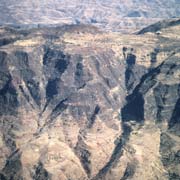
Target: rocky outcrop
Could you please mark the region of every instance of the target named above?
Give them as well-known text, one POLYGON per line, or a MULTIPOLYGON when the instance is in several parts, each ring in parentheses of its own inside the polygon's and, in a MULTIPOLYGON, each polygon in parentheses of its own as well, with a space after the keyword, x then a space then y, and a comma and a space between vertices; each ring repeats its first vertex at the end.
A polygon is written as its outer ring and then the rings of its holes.
POLYGON ((132 92, 133 89, 138 85, 140 80, 143 75, 147 72, 146 67, 142 66, 143 65, 138 65, 136 61, 136 56, 133 51, 133 48, 127 49, 129 48, 123 47, 123 53, 124 59, 126 63, 125 79, 125 83, 126 87, 128 93, 132 92))
MULTIPOLYGON (((55 34, 60 31, 55 28, 51 30, 53 35, 47 37, 46 29, 42 30, 42 34, 34 39, 34 34, 40 30, 34 30, 24 39, 17 40, 12 44, 3 44, 0 54, 1 75, 0 80, 0 111, 1 119, 0 123, 1 131, 1 148, 2 152, 1 165, 1 179, 55 179, 60 176, 60 179, 80 179, 91 178, 106 162, 111 155, 114 145, 113 141, 120 132, 120 126, 118 118, 119 107, 121 107, 125 96, 124 91, 124 72, 118 69, 124 69, 124 65, 117 61, 114 52, 110 49, 101 52, 97 55, 95 50, 91 49, 83 52, 78 52, 77 47, 79 46, 74 46, 75 53, 66 50, 65 43, 61 42, 55 34), (105 160, 96 159, 96 154, 100 152, 99 156, 105 160), (104 150, 105 144, 109 145, 108 150, 104 150), (109 137, 105 139, 106 134, 109 130, 109 137), (96 136, 99 136, 98 140, 96 142, 96 136), (91 139, 95 139, 92 145, 91 139), (59 45, 55 44, 59 41, 59 45), (88 59, 86 55, 90 55, 88 59), (115 117, 111 118, 112 114, 115 117)), ((17 34, 23 33, 17 30, 17 34)))
POLYGON ((179 173, 177 169, 179 165, 178 160, 178 155, 179 149, 178 145, 179 139, 179 117, 177 113, 177 108, 179 101, 179 58, 176 54, 169 57, 159 66, 143 76, 140 83, 135 89, 132 94, 127 97, 127 104, 123 107, 122 111, 122 120, 126 122, 127 121, 134 121, 138 123, 145 123, 145 121, 155 121, 155 124, 157 124, 161 131, 161 138, 160 151, 162 159, 163 164, 167 169, 169 173, 169 179, 179 179, 179 173))
POLYGON ((160 32, 161 30, 162 29, 167 28, 179 25, 180 24, 180 20, 178 19, 174 19, 176 20, 171 21, 173 20, 166 21, 168 20, 160 21, 158 22, 149 26, 144 28, 138 32, 138 34, 142 34, 150 32, 157 32, 162 33, 160 32))
POLYGON ((0 179, 53 179, 75 179, 79 180, 92 179, 96 180, 143 179, 179 179, 179 173, 179 109, 180 103, 179 62, 179 39, 174 37, 179 26, 167 29, 160 35, 150 34, 138 36, 134 35, 108 34, 98 31, 95 27, 81 26, 70 26, 51 28, 39 28, 24 30, 16 28, 1 28, 0 34, 2 38, 10 34, 16 38, 11 42, 2 44, 0 48, 0 147, 1 154, 0 159, 0 179))

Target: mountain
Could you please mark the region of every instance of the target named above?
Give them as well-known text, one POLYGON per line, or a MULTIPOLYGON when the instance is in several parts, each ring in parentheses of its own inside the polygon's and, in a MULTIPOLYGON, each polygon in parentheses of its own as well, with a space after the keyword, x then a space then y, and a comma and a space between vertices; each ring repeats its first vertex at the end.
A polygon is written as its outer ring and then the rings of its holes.
POLYGON ((175 26, 180 25, 180 20, 178 19, 174 20, 173 21, 171 20, 167 21, 169 20, 160 21, 156 23, 144 28, 137 33, 138 34, 142 34, 150 32, 153 32, 162 33, 160 32, 162 28, 163 29, 168 28, 175 26))
POLYGON ((29 29, 7 26, 1 26, 0 31, 0 147, 1 152, 0 161, 0 180, 19 180, 23 179, 46 180, 69 180, 93 180, 160 179, 164 180, 169 179, 174 180, 180 178, 180 133, 180 115, 179 111, 180 103, 180 38, 180 26, 178 21, 172 26, 167 23, 165 27, 157 27, 161 30, 161 34, 148 29, 148 33, 133 34, 132 35, 109 32, 104 32, 93 26, 87 25, 75 25, 56 27, 42 27, 29 29))
POLYGON ((103 29, 114 31, 133 32, 146 26, 163 19, 172 18, 176 18, 180 17, 180 4, 179 0, 149 0, 112 0, 114 1, 106 0, 96 0, 92 1, 86 0, 73 0, 70 2, 66 0, 37 0, 27 0, 23 1, 17 0, 1 0, 0 9, 0 24, 7 24, 34 25, 39 24, 43 25, 72 24, 93 24, 103 29))

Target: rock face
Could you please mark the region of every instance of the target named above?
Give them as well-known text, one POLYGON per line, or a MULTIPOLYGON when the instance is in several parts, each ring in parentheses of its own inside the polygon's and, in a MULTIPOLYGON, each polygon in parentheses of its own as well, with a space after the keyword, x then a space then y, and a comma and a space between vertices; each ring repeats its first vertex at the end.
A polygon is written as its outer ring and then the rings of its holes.
POLYGON ((49 28, 38 28, 25 30, 9 27, 0 27, 0 34, 0 86, 0 180, 41 179, 83 180, 88 179, 94 180, 157 179, 179 179, 180 125, 180 116, 179 112, 180 104, 180 51, 179 46, 180 42, 178 34, 180 26, 178 25, 161 29, 161 34, 149 33, 142 35, 125 35, 114 33, 104 33, 93 27, 84 25, 49 28))
POLYGON ((47 0, 49 1, 41 0, 26 0, 22 2, 21 0, 1 0, 0 9, 0 23, 4 24, 5 23, 26 25, 29 24, 33 25, 36 24, 46 25, 59 24, 93 24, 106 30, 121 31, 127 32, 130 31, 132 32, 136 30, 156 22, 163 19, 172 18, 179 18, 180 14, 180 5, 179 0, 149 0, 151 1, 143 0, 97 0, 93 1, 87 0, 71 0, 71 3, 67 0, 47 0))

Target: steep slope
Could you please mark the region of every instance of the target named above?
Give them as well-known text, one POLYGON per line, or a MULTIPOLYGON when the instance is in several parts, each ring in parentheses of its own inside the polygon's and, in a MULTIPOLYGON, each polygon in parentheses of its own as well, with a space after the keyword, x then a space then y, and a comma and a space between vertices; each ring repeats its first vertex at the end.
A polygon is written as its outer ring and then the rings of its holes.
POLYGON ((84 25, 77 25, 52 28, 37 28, 25 30, 20 28, 6 27, 0 27, 0 149, 1 153, 0 160, 0 179, 12 179, 16 180, 23 179, 50 179, 54 180, 59 179, 65 180, 70 179, 74 180, 97 179, 117 180, 122 179, 179 179, 179 173, 179 100, 179 52, 179 25, 162 29, 162 34, 150 33, 143 35, 124 35, 117 33, 105 33, 92 26, 84 25))
POLYGON ((116 31, 123 31, 125 32, 130 31, 132 32, 137 29, 140 29, 157 21, 160 20, 169 18, 180 17, 180 4, 178 0, 171 0, 167 1, 163 0, 153 0, 149 1, 145 0, 112 0, 114 1, 106 0, 97 0, 93 1, 85 0, 74 0, 70 2, 66 0, 50 0, 46 1, 42 0, 28 0, 24 1, 16 0, 1 0, 0 9, 0 23, 3 24, 11 23, 12 24, 23 24, 21 25, 29 24, 33 25, 38 24, 43 24, 47 25, 56 24, 72 24, 86 23, 93 24, 104 29, 116 31))
MULTIPOLYGON (((127 97, 127 104, 123 107, 122 112, 122 119, 125 123, 130 122, 136 122, 134 126, 137 126, 137 122, 141 126, 138 130, 136 135, 133 135, 129 138, 132 139, 137 138, 140 131, 150 131, 151 128, 154 132, 156 126, 157 131, 159 131, 155 138, 160 138, 160 149, 161 159, 164 166, 168 171, 170 179, 180 179, 179 168, 179 156, 178 154, 180 149, 179 142, 180 141, 179 134, 179 117, 177 113, 177 109, 179 105, 179 100, 180 96, 179 91, 179 83, 180 79, 179 68, 179 49, 176 53, 170 56, 159 66, 148 73, 142 78, 140 83, 135 89, 132 94, 127 97), (151 126, 154 126, 153 130, 151 126), (136 106, 136 108, 132 108, 136 106)), ((156 141, 154 138, 154 144, 156 141)), ((134 143, 131 144, 134 146, 134 143)))
POLYGON ((151 161, 155 164, 151 164, 153 171, 146 170, 146 173, 142 173, 141 166, 133 173, 133 178, 138 179, 144 177, 144 178, 149 177, 149 179, 153 179, 152 175, 156 173, 155 169, 157 168, 157 176, 160 179, 179 179, 180 177, 179 171, 180 165, 179 152, 180 148, 179 144, 180 140, 179 133, 179 117, 178 112, 180 93, 179 95, 180 79, 179 67, 180 59, 179 39, 178 41, 179 33, 179 21, 173 22, 162 22, 159 24, 167 24, 163 27, 156 24, 149 27, 157 27, 161 30, 161 34, 157 35, 158 39, 157 43, 157 47, 151 55, 152 59, 151 60, 152 65, 148 73, 147 73, 141 78, 140 82, 132 92, 126 99, 128 103, 121 109, 122 120, 124 123, 130 125, 132 131, 129 137, 128 147, 133 147, 135 159, 138 158, 138 161, 147 161, 146 164, 151 161), (158 55, 166 52, 165 60, 158 62, 158 55), (150 160, 142 153, 148 153, 149 149, 151 152, 150 160), (155 152, 152 148, 156 145, 156 150, 160 149, 159 152, 155 152), (150 138, 154 137, 154 142, 152 143, 150 138), (163 167, 164 167, 167 172, 163 171, 163 167), (139 156, 144 159, 139 160, 139 156), (144 142, 148 140, 148 144, 144 142), (155 161, 154 156, 157 156, 155 161), (147 136, 151 133, 150 137, 147 136), (154 162, 151 160, 154 159, 154 162))
MULTIPOLYGON (((1 126, 1 179, 59 179, 85 179, 96 173, 96 171, 106 163, 114 147, 114 141, 121 131, 118 116, 118 112, 123 103, 125 95, 124 88, 124 65, 119 62, 114 52, 110 49, 103 49, 99 47, 89 48, 70 44, 66 46, 63 37, 63 28, 71 34, 76 35, 77 27, 46 29, 37 29, 27 32, 6 28, 2 28, 2 38, 4 33, 6 34, 11 31, 11 35, 16 37, 23 36, 17 41, 10 43, 4 43, 1 47, 0 55, 1 75, 0 104, 1 126)), ((86 33, 95 31, 93 27, 89 27, 86 33)), ((86 27, 82 26, 81 32, 86 31, 86 27)), ((99 31, 91 35, 98 35, 99 31)))
POLYGON ((137 33, 139 34, 143 34, 149 32, 157 32, 161 33, 159 31, 162 29, 168 28, 179 25, 180 23, 180 19, 179 19, 172 21, 173 20, 166 21, 168 20, 161 21, 157 23, 151 25, 145 28, 144 28, 137 33))

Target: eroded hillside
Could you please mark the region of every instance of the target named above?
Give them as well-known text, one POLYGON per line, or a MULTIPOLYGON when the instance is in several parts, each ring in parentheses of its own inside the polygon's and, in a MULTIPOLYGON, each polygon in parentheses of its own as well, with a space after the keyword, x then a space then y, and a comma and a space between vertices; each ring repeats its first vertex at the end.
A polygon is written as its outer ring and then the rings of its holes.
POLYGON ((17 0, 1 0, 0 7, 0 24, 29 25, 34 25, 39 24, 43 25, 66 24, 92 24, 103 29, 114 31, 133 32, 137 29, 140 29, 158 21, 163 19, 174 18, 180 18, 180 4, 179 0, 112 0, 92 0, 94 1, 86 0, 71 0, 71 3, 67 0, 23 0, 25 1, 17 0))
POLYGON ((179 89, 180 79, 179 62, 180 27, 177 23, 175 26, 162 28, 160 32, 150 32, 140 35, 125 35, 117 33, 104 33, 94 27, 84 25, 78 26, 68 26, 53 28, 44 28, 25 30, 4 27, 0 27, 0 75, 0 149, 1 153, 0 160, 0 179, 12 179, 16 180, 23 179, 81 180, 90 179, 104 180, 147 179, 179 179, 179 163, 180 159, 179 134, 180 127, 179 104, 180 98, 179 89))

